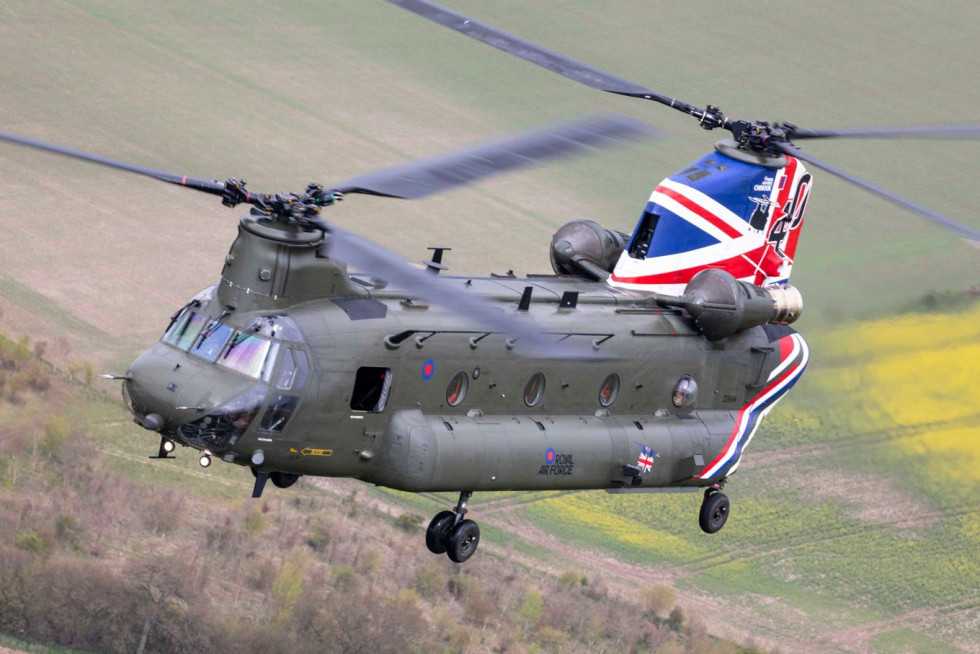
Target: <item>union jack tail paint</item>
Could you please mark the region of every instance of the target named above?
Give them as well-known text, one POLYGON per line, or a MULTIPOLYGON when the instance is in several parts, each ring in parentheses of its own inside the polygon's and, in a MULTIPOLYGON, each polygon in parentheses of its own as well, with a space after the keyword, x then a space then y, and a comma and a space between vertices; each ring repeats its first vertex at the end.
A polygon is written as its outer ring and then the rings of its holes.
POLYGON ((711 268, 726 270, 737 279, 761 286, 785 284, 790 276, 813 178, 798 159, 788 156, 775 159, 751 158, 720 145, 718 149, 664 180, 655 188, 638 223, 609 280, 612 285, 679 295, 689 280, 700 271, 711 268))

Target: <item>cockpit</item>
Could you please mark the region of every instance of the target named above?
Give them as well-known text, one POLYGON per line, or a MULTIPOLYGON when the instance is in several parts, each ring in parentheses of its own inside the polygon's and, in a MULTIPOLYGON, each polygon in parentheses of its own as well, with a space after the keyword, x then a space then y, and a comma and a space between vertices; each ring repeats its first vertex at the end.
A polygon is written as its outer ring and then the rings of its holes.
POLYGON ((282 316, 256 318, 246 330, 241 331, 219 321, 211 319, 189 307, 179 313, 163 336, 162 341, 203 360, 226 368, 255 379, 270 382, 281 344, 274 337, 297 341, 302 341, 299 331, 288 317, 282 316))
POLYGON ((233 447, 248 430, 255 429, 267 438, 282 434, 299 404, 310 374, 310 365, 302 334, 294 321, 285 315, 255 317, 244 330, 226 323, 227 313, 214 320, 204 313, 200 302, 194 301, 175 315, 161 339, 162 343, 187 353, 206 366, 213 365, 215 370, 227 370, 254 381, 232 399, 224 402, 204 415, 176 427, 176 435, 183 441, 214 453, 226 451, 233 447))

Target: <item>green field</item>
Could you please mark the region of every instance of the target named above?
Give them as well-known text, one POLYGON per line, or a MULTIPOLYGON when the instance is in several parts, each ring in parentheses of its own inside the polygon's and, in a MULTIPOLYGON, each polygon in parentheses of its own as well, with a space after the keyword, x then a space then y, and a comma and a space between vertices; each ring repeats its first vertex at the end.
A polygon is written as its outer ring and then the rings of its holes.
MULTIPOLYGON (((980 284, 980 255, 958 238, 817 170, 794 279, 808 304, 799 326, 814 346, 810 373, 759 433, 729 493, 734 503, 732 523, 715 539, 697 532, 694 496, 613 497, 602 494, 484 498, 488 536, 560 574, 557 547, 572 544, 583 567, 592 551, 626 594, 632 568, 643 580, 673 582, 717 632, 753 636, 789 651, 977 651, 980 524, 975 510, 977 455, 976 351, 957 347, 980 341, 976 312, 938 314, 914 324, 884 319, 917 305, 927 292, 958 294, 980 284)), ((313 179, 327 184, 410 159, 556 120, 609 110, 636 116, 664 131, 664 139, 507 177, 417 203, 351 196, 326 217, 415 261, 427 258, 426 246, 452 246, 446 260, 452 273, 547 272, 550 234, 567 219, 588 215, 607 226, 629 232, 656 182, 708 151, 721 133, 705 134, 692 119, 661 106, 597 92, 475 43, 380 0, 233 2, 219 1, 13 0, 0 3, 0 128, 191 176, 246 179, 253 190, 296 191, 313 179)), ((737 118, 789 120, 812 129, 977 120, 980 5, 974 2, 703 3, 445 0, 445 5, 691 104, 715 103, 737 118)), ((47 356, 63 369, 90 363, 97 372, 122 372, 133 357, 156 339, 174 310, 217 278, 238 217, 209 196, 7 145, 0 145, 0 330, 49 343, 47 356)), ((808 153, 979 229, 974 180, 980 149, 976 142, 807 142, 808 153)), ((163 474, 121 454, 117 444, 135 435, 124 416, 87 416, 107 428, 105 446, 132 477, 163 474)), ((193 470, 194 479, 220 497, 234 497, 248 482, 193 470)), ((422 512, 440 503, 425 497, 410 500, 422 512)))

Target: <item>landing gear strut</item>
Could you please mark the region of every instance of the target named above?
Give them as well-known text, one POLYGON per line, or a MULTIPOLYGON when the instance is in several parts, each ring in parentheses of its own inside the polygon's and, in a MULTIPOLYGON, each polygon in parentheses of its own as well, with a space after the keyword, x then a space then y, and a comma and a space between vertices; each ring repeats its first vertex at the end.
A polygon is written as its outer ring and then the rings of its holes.
POLYGON ((699 515, 699 523, 701 528, 705 533, 712 534, 718 532, 725 524, 729 516, 730 504, 728 497, 720 491, 721 484, 706 488, 699 515))
POLYGON ((453 562, 461 563, 471 558, 477 549, 480 537, 479 527, 476 522, 464 518, 467 511, 466 505, 473 492, 461 492, 457 504, 452 511, 442 511, 435 516, 430 523, 426 532, 426 544, 429 550, 435 554, 441 554, 446 553, 453 562))
POLYGON ((151 459, 172 459, 177 457, 171 456, 171 454, 175 449, 176 445, 174 441, 162 435, 158 453, 156 456, 148 457, 151 459))
POLYGON ((259 472, 255 467, 251 467, 251 472, 255 478, 255 482, 253 488, 252 498, 261 498, 266 482, 270 479, 275 487, 283 489, 288 488, 295 484, 298 480, 300 475, 292 473, 286 473, 278 471, 266 472, 259 472))

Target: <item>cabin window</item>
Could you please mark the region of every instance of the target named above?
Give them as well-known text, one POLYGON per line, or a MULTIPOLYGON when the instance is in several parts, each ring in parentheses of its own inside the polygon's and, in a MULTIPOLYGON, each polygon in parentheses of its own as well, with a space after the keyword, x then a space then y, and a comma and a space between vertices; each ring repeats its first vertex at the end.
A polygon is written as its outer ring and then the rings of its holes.
POLYGON ((544 395, 545 389, 545 377, 543 373, 537 372, 528 380, 524 388, 524 401, 527 406, 532 407, 540 403, 544 395))
POLYGON ((620 379, 619 375, 615 373, 610 373, 603 381, 600 387, 599 394, 599 402, 602 407, 610 407, 616 400, 620 390, 620 379))
POLYGON ((216 360, 222 349, 234 330, 230 327, 221 323, 215 321, 211 321, 198 337, 190 353, 212 363, 216 360))
POLYGON ((638 259, 646 259, 652 238, 658 223, 660 216, 650 211, 645 211, 640 221, 636 231, 628 248, 629 255, 633 258, 638 259))
POLYGON ((459 405, 465 399, 468 389, 468 375, 464 372, 457 372, 452 378, 447 388, 446 400, 449 405, 454 407, 459 405))
POLYGON ((383 410, 387 400, 390 389, 391 379, 390 369, 378 367, 360 367, 356 374, 354 388, 350 402, 350 408, 355 411, 378 412, 383 410))
POLYGON ((678 408, 694 406, 697 394, 697 385, 694 379, 688 375, 684 375, 677 382, 673 390, 672 397, 672 402, 678 408))

